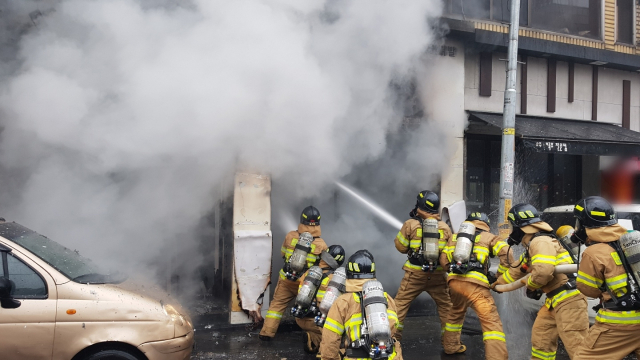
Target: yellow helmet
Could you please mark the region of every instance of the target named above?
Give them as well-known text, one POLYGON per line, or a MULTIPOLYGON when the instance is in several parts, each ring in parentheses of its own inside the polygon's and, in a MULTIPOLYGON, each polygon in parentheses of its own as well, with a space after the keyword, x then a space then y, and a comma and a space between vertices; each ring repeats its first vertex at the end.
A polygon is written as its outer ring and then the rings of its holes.
POLYGON ((556 236, 559 238, 570 237, 575 231, 573 227, 569 225, 562 225, 564 226, 559 227, 556 232, 556 236))

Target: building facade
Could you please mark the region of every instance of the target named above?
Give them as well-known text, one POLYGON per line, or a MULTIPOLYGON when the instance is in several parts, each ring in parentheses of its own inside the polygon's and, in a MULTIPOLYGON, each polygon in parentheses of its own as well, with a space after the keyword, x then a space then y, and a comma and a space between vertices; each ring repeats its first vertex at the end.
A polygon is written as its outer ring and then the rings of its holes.
MULTIPOLYGON (((640 154, 640 32, 640 0, 522 0, 519 36, 518 93, 516 128, 516 153, 514 202, 530 202, 540 208, 574 203, 583 196, 606 194, 618 202, 638 202, 640 198, 637 171, 637 158, 640 154)), ((442 195, 444 205, 464 197, 469 210, 480 210, 497 215, 500 173, 501 127, 506 77, 506 66, 510 10, 508 0, 446 0, 444 18, 451 30, 439 54, 450 63, 450 87, 455 88, 454 108, 465 110, 465 118, 453 122, 466 121, 459 129, 456 140, 457 151, 449 170, 442 178, 442 195)))

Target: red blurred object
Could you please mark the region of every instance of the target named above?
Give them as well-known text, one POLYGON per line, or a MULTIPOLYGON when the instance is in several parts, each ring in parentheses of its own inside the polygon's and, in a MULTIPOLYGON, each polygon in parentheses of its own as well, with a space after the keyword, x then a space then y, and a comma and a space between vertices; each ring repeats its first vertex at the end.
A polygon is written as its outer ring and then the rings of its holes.
POLYGON ((601 186, 602 196, 614 203, 625 204, 631 204, 634 200, 635 190, 634 188, 636 176, 640 173, 640 162, 636 156, 628 159, 622 159, 617 162, 610 168, 602 172, 602 181, 601 186))

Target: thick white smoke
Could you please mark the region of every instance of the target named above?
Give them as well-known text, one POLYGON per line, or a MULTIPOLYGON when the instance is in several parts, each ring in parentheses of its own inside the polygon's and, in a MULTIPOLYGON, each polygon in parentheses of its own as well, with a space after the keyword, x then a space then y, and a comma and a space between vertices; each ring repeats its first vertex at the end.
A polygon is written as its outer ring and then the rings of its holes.
MULTIPOLYGON (((2 131, 0 146, 2 216, 16 220, 90 256, 112 259, 118 264, 149 265, 167 245, 180 251, 178 262, 200 263, 196 239, 198 223, 225 193, 220 190, 237 169, 249 169, 270 174, 283 199, 278 201, 297 214, 301 199, 331 197, 334 180, 346 177, 355 185, 365 178, 371 182, 370 191, 387 191, 385 196, 399 199, 393 207, 409 211, 417 191, 434 186, 447 158, 445 123, 452 119, 429 119, 419 131, 400 130, 403 112, 392 84, 425 83, 425 53, 438 39, 431 26, 441 11, 441 1, 321 1, 227 1, 195 0, 179 6, 168 1, 162 6, 128 0, 64 0, 44 12, 20 39, 17 60, 20 65, 2 84, 0 99, 2 131)), ((342 231, 349 220, 336 221, 342 231)))

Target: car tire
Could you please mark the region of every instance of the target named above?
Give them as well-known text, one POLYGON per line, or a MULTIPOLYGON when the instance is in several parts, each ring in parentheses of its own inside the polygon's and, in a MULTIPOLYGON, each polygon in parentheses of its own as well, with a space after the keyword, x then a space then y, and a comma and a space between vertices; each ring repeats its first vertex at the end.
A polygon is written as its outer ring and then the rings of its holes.
POLYGON ((140 357, 136 354, 126 351, 122 350, 110 349, 102 349, 104 350, 99 350, 86 356, 81 359, 84 360, 147 360, 140 357))

